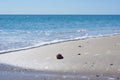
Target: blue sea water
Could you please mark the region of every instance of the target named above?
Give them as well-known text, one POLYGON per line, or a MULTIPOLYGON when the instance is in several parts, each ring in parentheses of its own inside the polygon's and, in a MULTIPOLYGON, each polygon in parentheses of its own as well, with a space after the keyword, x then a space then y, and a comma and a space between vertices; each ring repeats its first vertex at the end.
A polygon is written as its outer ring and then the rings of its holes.
POLYGON ((0 15, 0 52, 9 50, 13 50, 17 49, 30 47, 53 43, 56 42, 70 40, 86 38, 91 37, 103 36, 116 34, 120 34, 120 15, 0 15))

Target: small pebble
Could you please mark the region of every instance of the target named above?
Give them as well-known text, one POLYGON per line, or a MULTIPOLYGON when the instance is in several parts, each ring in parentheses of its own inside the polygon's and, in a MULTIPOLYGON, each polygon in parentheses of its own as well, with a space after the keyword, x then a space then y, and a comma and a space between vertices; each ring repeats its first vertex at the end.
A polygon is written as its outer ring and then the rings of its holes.
POLYGON ((92 63, 91 67, 94 67, 94 64, 96 63, 92 63))
POLYGON ((58 59, 63 59, 64 57, 63 58, 62 54, 57 54, 56 57, 58 59))
POLYGON ((109 64, 112 66, 113 66, 113 64, 109 64))
POLYGON ((78 47, 82 47, 80 44, 78 47))
POLYGON ((96 75, 96 77, 99 77, 101 75, 96 75))
POLYGON ((118 77, 117 76, 117 80, 119 80, 120 78, 118 77))

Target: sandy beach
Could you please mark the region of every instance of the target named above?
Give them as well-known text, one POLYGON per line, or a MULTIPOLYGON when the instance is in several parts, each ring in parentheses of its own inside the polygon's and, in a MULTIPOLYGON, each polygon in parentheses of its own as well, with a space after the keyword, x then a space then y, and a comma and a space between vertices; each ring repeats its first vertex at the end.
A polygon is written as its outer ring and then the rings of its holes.
MULTIPOLYGON (((29 69, 34 71, 43 72, 51 72, 61 74, 69 73, 74 74, 78 74, 76 75, 83 74, 94 74, 95 76, 96 77, 100 77, 101 74, 108 75, 109 77, 110 78, 114 80, 119 80, 120 72, 120 35, 112 35, 114 36, 101 37, 84 39, 82 40, 77 40, 64 42, 48 45, 35 48, 31 49, 24 50, 12 52, 8 53, 0 54, 0 64, 9 66, 18 67, 22 69, 29 70, 29 69), (57 55, 59 54, 63 57, 61 59, 57 59, 57 55), (114 77, 111 77, 112 76, 114 77)), ((4 67, 4 70, 2 66, 0 68, 0 77, 1 75, 3 76, 2 72, 5 72, 6 70, 6 74, 4 76, 7 74, 9 74, 12 70, 7 69, 10 67, 4 67), (9 73, 7 73, 8 70, 9 73)), ((108 77, 103 77, 105 78, 102 80, 107 80, 108 77)), ((92 78, 89 80, 96 80, 96 78, 93 79, 92 78)), ((84 79, 81 80, 88 80, 88 78, 84 79)), ((24 76, 25 76, 24 74, 23 78, 24 80, 24 76)), ((14 71, 15 71, 15 69, 13 69, 14 71)), ((65 78, 64 78, 64 79, 68 80, 65 78)), ((22 77, 23 73, 21 76, 22 77)), ((78 75, 77 78, 78 80, 78 75)), ((27 80, 26 77, 25 79, 27 80)), ((69 77, 68 79, 70 80, 69 77)), ((16 68, 16 72, 17 70, 16 68)), ((38 77, 40 77, 39 75, 38 77)), ((29 71, 28 72, 29 74, 29 71)), ((15 75, 14 76, 15 78, 15 75)))

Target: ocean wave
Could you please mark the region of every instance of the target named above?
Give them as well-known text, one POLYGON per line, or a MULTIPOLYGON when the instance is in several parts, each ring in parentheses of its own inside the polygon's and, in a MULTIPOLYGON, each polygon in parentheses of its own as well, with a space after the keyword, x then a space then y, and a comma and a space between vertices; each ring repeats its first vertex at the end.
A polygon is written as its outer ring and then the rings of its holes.
POLYGON ((81 37, 77 37, 73 39, 74 38, 68 39, 60 39, 62 40, 58 39, 46 42, 36 43, 38 44, 33 44, 29 46, 16 48, 8 49, 6 50, 4 49, 0 51, 0 54, 12 52, 24 50, 35 48, 36 48, 48 45, 53 44, 64 42, 71 41, 79 40, 91 38, 103 37, 108 36, 116 35, 120 35, 119 33, 113 33, 115 34, 111 34, 101 35, 102 34, 95 36, 91 36, 87 34, 86 35, 81 37))
POLYGON ((107 34, 105 30, 103 31, 102 29, 102 32, 98 31, 93 31, 93 32, 89 30, 83 29, 82 28, 80 29, 60 30, 45 30, 47 31, 41 30, 32 30, 34 31, 26 30, 0 30, 0 52, 3 52, 15 50, 17 49, 18 50, 22 48, 22 49, 27 48, 31 48, 33 47, 45 45, 54 43, 66 41, 79 39, 83 39, 93 37, 98 37, 108 35, 115 34, 119 34, 120 32, 118 31, 117 33, 117 31, 110 33, 108 33, 112 31, 107 30, 108 32, 107 34))
POLYGON ((84 29, 81 29, 77 30, 77 32, 86 32, 88 30, 84 29))

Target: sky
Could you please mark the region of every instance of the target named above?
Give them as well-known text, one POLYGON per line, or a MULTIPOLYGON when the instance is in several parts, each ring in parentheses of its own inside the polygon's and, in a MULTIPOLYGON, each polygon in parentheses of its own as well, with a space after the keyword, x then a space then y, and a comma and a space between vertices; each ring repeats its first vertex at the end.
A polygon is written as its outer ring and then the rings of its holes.
POLYGON ((119 14, 120 16, 120 0, 0 0, 0 14, 119 14))

